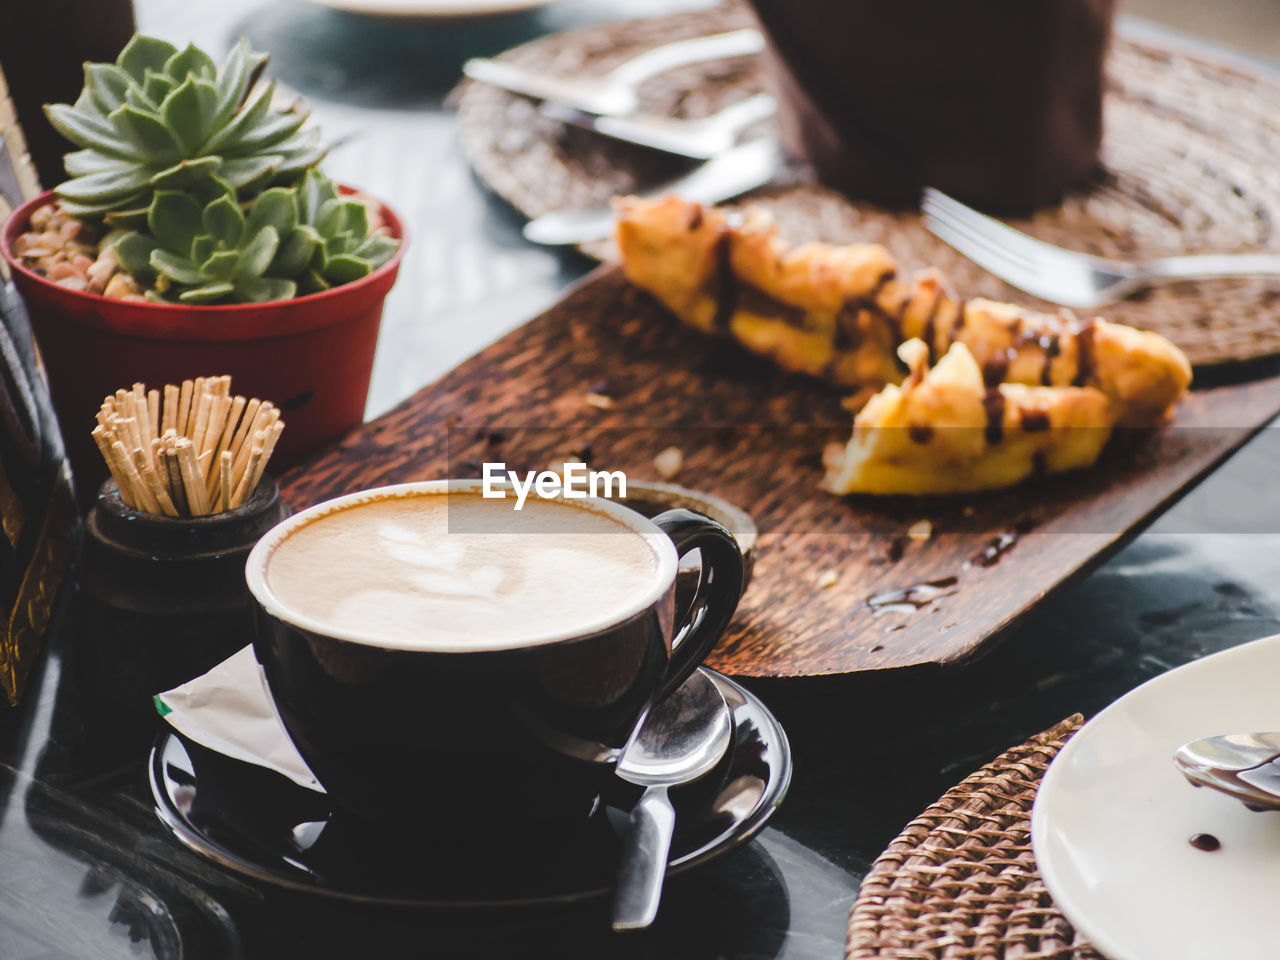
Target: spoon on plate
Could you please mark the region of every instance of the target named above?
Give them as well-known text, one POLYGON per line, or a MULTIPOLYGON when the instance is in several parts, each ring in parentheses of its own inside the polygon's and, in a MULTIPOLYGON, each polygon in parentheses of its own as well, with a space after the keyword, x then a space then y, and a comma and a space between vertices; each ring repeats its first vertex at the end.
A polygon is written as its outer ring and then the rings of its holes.
POLYGON ((1174 754, 1174 765, 1193 785, 1210 787, 1236 798, 1253 810, 1280 809, 1280 732, 1217 735, 1191 741, 1182 745, 1174 754))
POLYGON ((657 914, 676 816, 668 792, 669 787, 693 781, 711 771, 727 751, 733 734, 732 715, 718 687, 707 673, 697 669, 674 693, 653 706, 617 765, 618 777, 645 788, 627 823, 613 908, 613 930, 648 928, 657 914))

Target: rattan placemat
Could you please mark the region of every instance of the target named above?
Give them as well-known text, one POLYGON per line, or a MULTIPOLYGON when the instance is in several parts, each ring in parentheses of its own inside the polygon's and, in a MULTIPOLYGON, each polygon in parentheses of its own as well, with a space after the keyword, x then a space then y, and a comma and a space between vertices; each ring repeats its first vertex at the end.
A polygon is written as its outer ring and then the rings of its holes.
MULTIPOLYGON (((1014 224, 1044 239, 1083 250, 1129 258, 1205 252, 1280 251, 1280 76, 1120 31, 1110 59, 1102 165, 1093 179, 1059 206, 1014 224)), ((567 127, 540 114, 532 102, 485 85, 468 83, 458 95, 462 143, 480 178, 529 217, 564 207, 600 205, 614 195, 658 183, 687 169, 680 160, 567 127)), ((1167 286, 1100 312, 1108 318, 1160 331, 1178 343, 1197 365, 1214 364, 1280 354, 1280 282, 1264 280, 1220 280, 1167 286)), ((1034 300, 1000 282, 925 233, 914 213, 890 213, 809 185, 764 191, 789 239, 840 242, 868 239, 884 242, 908 266, 938 265, 952 277, 958 292, 1035 304, 1034 300)), ((751 12, 734 3, 712 9, 647 20, 599 25, 541 38, 504 53, 500 58, 551 72, 597 74, 659 43, 753 24, 751 12)), ((640 92, 645 113, 702 117, 764 85, 754 58, 677 68, 647 83, 640 92)), ((587 252, 606 259, 610 245, 597 243, 587 252)))
POLYGON ((1083 717, 1077 714, 1005 753, 964 780, 914 820, 879 857, 864 880, 849 919, 846 960, 1102 960, 1054 906, 1037 869, 1031 846, 1030 819, 1033 801, 1046 768, 1066 741, 1083 725, 1083 717))

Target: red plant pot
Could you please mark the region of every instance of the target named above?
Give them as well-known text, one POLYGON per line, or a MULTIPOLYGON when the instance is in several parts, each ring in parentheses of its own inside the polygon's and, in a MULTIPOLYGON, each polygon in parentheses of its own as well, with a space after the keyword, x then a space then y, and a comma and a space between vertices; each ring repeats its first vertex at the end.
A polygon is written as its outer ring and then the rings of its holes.
POLYGON ((15 210, 0 232, 0 251, 10 265, 17 288, 25 300, 50 383, 51 394, 82 503, 87 503, 108 474, 89 432, 104 396, 141 380, 151 388, 203 376, 231 374, 234 393, 275 402, 287 424, 271 463, 274 474, 331 442, 362 421, 385 297, 395 282, 405 245, 402 222, 384 205, 380 215, 402 246, 389 262, 358 281, 288 301, 220 306, 126 302, 62 287, 29 270, 13 254, 13 243, 26 229, 33 211, 56 200, 50 191, 15 210))

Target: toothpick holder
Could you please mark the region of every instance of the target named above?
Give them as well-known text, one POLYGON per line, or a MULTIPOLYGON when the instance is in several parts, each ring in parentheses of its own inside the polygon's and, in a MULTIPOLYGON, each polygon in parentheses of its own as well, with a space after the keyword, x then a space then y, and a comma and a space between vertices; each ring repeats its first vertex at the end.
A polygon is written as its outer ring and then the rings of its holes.
POLYGON ((152 711, 151 696, 204 673, 252 640, 253 620, 244 574, 245 561, 256 540, 291 513, 273 480, 265 474, 251 498, 239 507, 218 514, 192 518, 170 518, 141 512, 124 504, 113 480, 103 484, 85 522, 84 548, 77 576, 78 637, 84 641, 79 661, 87 667, 86 681, 104 698, 131 711, 152 711))

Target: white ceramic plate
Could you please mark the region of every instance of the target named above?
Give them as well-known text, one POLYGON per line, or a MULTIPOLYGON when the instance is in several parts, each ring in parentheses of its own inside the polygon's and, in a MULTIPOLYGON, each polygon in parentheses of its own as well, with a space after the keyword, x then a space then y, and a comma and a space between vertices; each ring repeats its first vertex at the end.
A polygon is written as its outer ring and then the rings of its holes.
POLYGON ((416 19, 459 19, 509 14, 545 6, 551 0, 309 0, 323 6, 363 15, 382 17, 416 19))
POLYGON ((1112 960, 1274 960, 1280 953, 1280 812, 1250 812, 1238 801, 1212 790, 1193 788, 1173 767, 1171 756, 1179 745, 1194 738, 1231 732, 1280 730, 1280 636, 1273 636, 1198 660, 1147 682, 1102 711, 1070 740, 1047 771, 1032 813, 1032 841, 1037 862, 1052 898, 1075 927, 1112 960), (1200 832, 1219 838, 1221 849, 1205 853, 1189 843, 1200 832))

